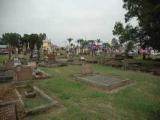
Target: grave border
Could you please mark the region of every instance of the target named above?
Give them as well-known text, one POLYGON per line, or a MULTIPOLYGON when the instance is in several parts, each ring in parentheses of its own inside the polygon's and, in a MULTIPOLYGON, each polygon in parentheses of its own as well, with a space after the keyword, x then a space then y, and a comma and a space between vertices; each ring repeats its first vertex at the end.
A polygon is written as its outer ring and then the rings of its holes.
POLYGON ((37 107, 35 107, 31 109, 26 109, 24 105, 24 101, 22 95, 19 93, 18 88, 23 88, 27 85, 23 85, 19 86, 16 86, 16 87, 15 91, 22 106, 23 106, 24 110, 27 115, 39 113, 44 111, 48 109, 57 105, 58 103, 58 101, 54 99, 54 100, 43 91, 38 88, 39 87, 33 86, 33 87, 36 92, 42 96, 40 97, 42 97, 50 102, 47 103, 49 104, 44 104, 37 107))

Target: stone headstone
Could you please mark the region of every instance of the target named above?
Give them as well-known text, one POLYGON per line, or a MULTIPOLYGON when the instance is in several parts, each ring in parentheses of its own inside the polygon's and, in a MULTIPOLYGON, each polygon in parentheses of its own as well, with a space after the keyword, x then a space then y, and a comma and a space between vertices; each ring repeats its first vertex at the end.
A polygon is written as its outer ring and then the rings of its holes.
POLYGON ((91 65, 89 64, 84 64, 82 65, 81 74, 84 75, 93 74, 93 69, 91 65))
POLYGON ((32 80, 33 79, 33 75, 31 74, 33 74, 33 70, 32 67, 28 66, 17 66, 14 70, 14 79, 15 81, 19 81, 32 80))

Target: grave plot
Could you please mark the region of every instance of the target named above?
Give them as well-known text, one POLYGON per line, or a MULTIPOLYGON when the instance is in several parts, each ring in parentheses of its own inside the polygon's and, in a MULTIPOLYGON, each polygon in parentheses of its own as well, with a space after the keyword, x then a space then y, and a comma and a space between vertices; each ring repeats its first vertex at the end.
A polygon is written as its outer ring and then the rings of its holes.
POLYGON ((16 112, 17 114, 16 118, 18 118, 20 120, 25 116, 24 112, 19 101, 18 102, 18 98, 16 94, 14 86, 7 84, 4 85, 4 84, 0 86, 0 120, 13 120, 10 118, 8 118, 8 112, 10 115, 10 113, 12 114, 11 117, 13 114, 13 112, 16 112), (1 113, 3 114, 3 118, 4 118, 6 119, 1 119, 1 113), (14 110, 13 106, 14 108, 16 105, 16 111, 13 111, 14 110), (11 108, 11 112, 10 110, 11 108), (4 108, 6 109, 3 109, 4 108))
POLYGON ((83 64, 81 70, 81 75, 80 73, 77 77, 76 75, 77 80, 79 80, 92 85, 100 88, 101 89, 105 90, 110 91, 115 89, 129 84, 130 83, 132 82, 128 80, 122 80, 112 77, 110 77, 108 76, 95 73, 91 65, 89 64, 83 64))
POLYGON ((23 83, 29 81, 44 79, 46 79, 50 77, 48 74, 41 70, 37 69, 37 65, 35 64, 33 65, 23 65, 15 67, 14 72, 14 76, 13 80, 14 78, 14 83, 23 83))
POLYGON ((18 120, 17 117, 16 107, 16 103, 14 102, 0 102, 0 120, 18 120))
POLYGON ((122 80, 115 78, 103 75, 98 74, 94 74, 92 75, 80 76, 76 77, 77 79, 78 80, 79 80, 92 85, 104 90, 111 91, 120 87, 122 87, 127 85, 132 82, 128 80, 122 80))
POLYGON ((17 87, 16 88, 16 92, 19 99, 19 100, 24 108, 25 113, 29 115, 32 114, 41 113, 39 112, 45 111, 50 108, 56 105, 57 105, 58 102, 54 99, 53 99, 50 97, 37 87, 35 86, 30 87, 26 86, 19 86, 17 87))

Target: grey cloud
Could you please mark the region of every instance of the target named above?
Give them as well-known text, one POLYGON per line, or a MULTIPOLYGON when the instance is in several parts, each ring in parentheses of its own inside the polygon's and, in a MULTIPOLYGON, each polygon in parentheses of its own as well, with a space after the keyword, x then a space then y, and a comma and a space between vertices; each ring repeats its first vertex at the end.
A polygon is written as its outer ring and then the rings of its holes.
POLYGON ((3 34, 5 32, 17 32, 23 34, 23 33, 42 32, 46 33, 48 37, 55 43, 60 45, 64 44, 68 37, 72 37, 77 40, 79 37, 85 37, 88 39, 97 39, 98 36, 104 41, 109 41, 113 38, 112 31, 115 21, 120 21, 124 22, 124 17, 125 11, 122 7, 122 0, 65 0, 0 0, 0 34, 3 34))

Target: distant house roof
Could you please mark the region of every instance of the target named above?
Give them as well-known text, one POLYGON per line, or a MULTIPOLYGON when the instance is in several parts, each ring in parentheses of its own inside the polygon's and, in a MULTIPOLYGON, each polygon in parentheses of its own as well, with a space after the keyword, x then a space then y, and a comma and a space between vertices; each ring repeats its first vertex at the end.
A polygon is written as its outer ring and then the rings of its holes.
POLYGON ((7 45, 0 45, 0 49, 4 49, 7 48, 7 45))

